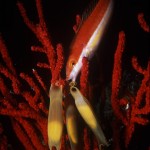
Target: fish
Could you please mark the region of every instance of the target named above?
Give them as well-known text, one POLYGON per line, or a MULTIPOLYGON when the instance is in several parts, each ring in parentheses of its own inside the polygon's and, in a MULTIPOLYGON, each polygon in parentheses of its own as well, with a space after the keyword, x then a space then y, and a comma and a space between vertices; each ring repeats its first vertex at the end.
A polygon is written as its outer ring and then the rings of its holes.
POLYGON ((67 108, 66 113, 66 123, 67 131, 71 147, 71 150, 76 150, 78 149, 79 141, 78 133, 77 124, 77 117, 76 113, 77 115, 76 109, 73 105, 69 105, 67 108))
POLYGON ((73 97, 74 98, 76 107, 82 117, 86 123, 90 128, 93 132, 95 136, 97 139, 100 150, 101 150, 101 147, 105 146, 109 147, 107 146, 109 145, 102 129, 100 125, 92 108, 92 107, 89 102, 82 94, 77 87, 72 86, 70 89, 70 92, 73 97))
POLYGON ((68 80, 75 81, 81 69, 82 65, 82 59, 83 57, 87 57, 90 60, 93 56, 97 48, 101 41, 105 31, 109 23, 109 21, 112 15, 113 9, 113 0, 98 0, 98 2, 93 1, 93 5, 91 3, 89 9, 86 9, 86 10, 83 14, 81 21, 81 25, 79 25, 79 28, 75 36, 75 37, 71 43, 69 49, 69 56, 66 65, 66 80, 68 80), (92 9, 90 8, 94 6, 94 8, 92 9), (95 4, 96 2, 96 5, 94 5, 95 4))
POLYGON ((63 88, 61 84, 61 86, 54 85, 56 84, 51 84, 49 95, 50 95, 50 101, 48 117, 48 124, 47 128, 48 136, 48 141, 49 149, 52 150, 53 146, 54 148, 55 146, 56 150, 60 150, 61 144, 61 140, 63 132, 63 115, 62 117, 63 110, 62 103, 63 95, 63 91, 62 93, 63 88))

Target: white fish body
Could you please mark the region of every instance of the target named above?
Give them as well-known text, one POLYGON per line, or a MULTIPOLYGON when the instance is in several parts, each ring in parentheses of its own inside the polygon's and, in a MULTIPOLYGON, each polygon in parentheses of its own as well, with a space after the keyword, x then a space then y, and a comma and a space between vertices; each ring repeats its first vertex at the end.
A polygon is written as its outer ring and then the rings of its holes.
POLYGON ((48 118, 48 143, 50 150, 53 148, 51 147, 56 147, 57 150, 60 150, 61 143, 61 139, 63 130, 63 121, 62 110, 63 112, 62 103, 63 94, 62 91, 62 86, 56 86, 52 84, 51 83, 50 92, 50 102, 48 118))
POLYGON ((73 105, 69 105, 66 111, 66 121, 67 131, 71 147, 71 150, 79 150, 77 149, 78 143, 79 142, 78 139, 77 122, 76 109, 73 105))
POLYGON ((99 146, 101 145, 108 146, 108 144, 105 136, 99 124, 93 111, 91 106, 87 100, 76 87, 71 87, 70 90, 70 92, 75 100, 75 104, 80 114, 85 121, 91 129, 96 137, 98 141, 99 146))

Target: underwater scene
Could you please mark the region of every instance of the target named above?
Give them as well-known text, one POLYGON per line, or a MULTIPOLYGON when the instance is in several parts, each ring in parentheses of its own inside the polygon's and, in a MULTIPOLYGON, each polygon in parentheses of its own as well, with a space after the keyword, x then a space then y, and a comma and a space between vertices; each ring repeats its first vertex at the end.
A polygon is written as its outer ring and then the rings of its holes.
POLYGON ((150 150, 150 41, 150 0, 78 0, 74 1, 64 0, 59 1, 57 0, 1 0, 0 3, 0 150, 150 150))

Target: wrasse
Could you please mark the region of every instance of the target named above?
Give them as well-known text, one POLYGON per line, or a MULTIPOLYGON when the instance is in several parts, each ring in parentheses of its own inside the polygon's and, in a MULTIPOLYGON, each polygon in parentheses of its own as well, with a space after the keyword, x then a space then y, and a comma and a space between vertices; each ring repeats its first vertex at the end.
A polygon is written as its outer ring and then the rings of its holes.
MULTIPOLYGON (((81 69, 82 65, 82 58, 84 57, 88 57, 86 58, 91 59, 97 48, 101 40, 109 21, 112 13, 113 5, 113 0, 98 0, 98 1, 95 6, 92 10, 92 12, 88 12, 88 10, 87 9, 82 18, 82 19, 80 27, 76 35, 71 44, 70 49, 69 57, 67 62, 66 69, 66 79, 69 80, 75 81, 81 69)), ((91 10, 91 8, 93 5, 91 4, 89 9, 91 10)))

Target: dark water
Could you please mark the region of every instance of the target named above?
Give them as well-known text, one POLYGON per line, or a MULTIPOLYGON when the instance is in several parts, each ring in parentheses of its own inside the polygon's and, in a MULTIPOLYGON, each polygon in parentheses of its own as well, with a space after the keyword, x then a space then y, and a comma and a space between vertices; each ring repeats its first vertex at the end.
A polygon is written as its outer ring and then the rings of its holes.
MULTIPOLYGON (((105 36, 100 45, 97 52, 90 62, 90 69, 89 80, 92 86, 99 82, 99 87, 95 90, 95 101, 92 103, 97 115, 101 114, 100 119, 104 119, 102 123, 105 132, 108 138, 112 139, 112 127, 110 123, 114 119, 110 101, 111 85, 111 81, 113 65, 113 56, 116 49, 118 37, 118 33, 122 30, 126 33, 126 43, 125 52, 123 56, 123 81, 122 86, 123 90, 128 88, 131 92, 136 92, 140 84, 142 77, 131 67, 131 60, 132 56, 136 56, 140 65, 144 68, 147 68, 147 63, 150 57, 150 53, 149 34, 144 32, 140 27, 137 20, 138 13, 143 12, 146 21, 150 26, 150 16, 149 12, 150 4, 149 0, 115 0, 115 7, 111 21, 105 36), (100 90, 98 89, 105 90, 107 94, 105 106, 102 110, 105 112, 99 110, 102 104, 100 100, 100 90)), ((34 35, 26 26, 23 22, 16 5, 16 0, 11 1, 9 0, 0 0, 0 33, 3 38, 4 39, 13 62, 18 73, 23 72, 30 73, 31 69, 35 67, 38 60, 43 62, 47 59, 44 55, 40 55, 36 53, 31 52, 30 47, 33 45, 38 45, 39 43, 34 35)), ((75 23, 75 18, 76 14, 82 14, 83 10, 88 4, 90 0, 86 1, 82 0, 70 1, 69 0, 55 1, 47 0, 42 2, 44 15, 50 35, 54 46, 59 42, 63 44, 65 57, 65 62, 67 61, 69 46, 74 36, 74 32, 72 27, 75 23)), ((128 150, 148 150, 148 146, 150 147, 149 137, 150 133, 149 125, 145 126, 137 125, 135 127, 135 132, 131 140, 128 150)), ((17 138, 12 129, 9 117, 4 116, 0 116, 0 122, 4 127, 5 133, 8 138, 8 149, 21 150, 24 148, 17 138)), ((29 1, 21 0, 24 4, 30 19, 34 22, 38 22, 38 19, 34 1, 29 1)), ((41 74, 45 82, 50 80, 50 75, 48 71, 43 71, 41 74)), ((65 79, 65 66, 62 71, 62 75, 65 79)), ((47 82, 45 86, 49 87, 49 82, 47 82)), ((0 63, 4 63, 3 62, 0 56, 0 63)), ((120 133, 123 129, 120 125, 120 133)), ((122 145, 122 150, 126 149, 122 145)), ((112 150, 112 147, 108 148, 112 150)))

